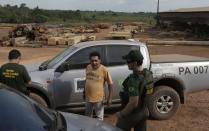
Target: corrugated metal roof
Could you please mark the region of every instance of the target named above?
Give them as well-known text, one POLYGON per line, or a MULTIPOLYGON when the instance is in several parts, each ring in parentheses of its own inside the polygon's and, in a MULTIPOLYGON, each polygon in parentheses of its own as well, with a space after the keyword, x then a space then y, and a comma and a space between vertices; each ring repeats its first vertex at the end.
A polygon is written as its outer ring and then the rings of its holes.
POLYGON ((181 8, 176 10, 170 11, 173 12, 205 12, 209 11, 209 6, 207 7, 202 7, 188 8, 181 8))

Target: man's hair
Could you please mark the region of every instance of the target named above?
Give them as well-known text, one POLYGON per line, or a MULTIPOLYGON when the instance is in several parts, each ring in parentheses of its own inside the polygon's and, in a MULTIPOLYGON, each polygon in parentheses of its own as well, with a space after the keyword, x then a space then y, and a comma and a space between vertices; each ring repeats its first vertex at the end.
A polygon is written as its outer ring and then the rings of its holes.
POLYGON ((15 49, 14 49, 10 51, 8 57, 9 60, 11 60, 19 58, 21 55, 20 51, 15 49))
POLYGON ((91 57, 98 56, 99 60, 100 58, 100 54, 98 52, 94 51, 95 52, 91 52, 89 56, 89 59, 91 59, 91 57))

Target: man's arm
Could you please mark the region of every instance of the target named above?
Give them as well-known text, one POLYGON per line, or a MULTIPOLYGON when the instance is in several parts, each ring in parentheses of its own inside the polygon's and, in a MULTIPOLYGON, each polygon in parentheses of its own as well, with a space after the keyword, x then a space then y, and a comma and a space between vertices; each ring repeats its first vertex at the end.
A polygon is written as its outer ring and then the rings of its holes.
POLYGON ((2 82, 2 81, 1 78, 2 80, 2 75, 1 66, 0 68, 0 82, 2 82))
POLYGON ((85 70, 85 85, 83 91, 83 100, 86 100, 86 85, 87 75, 87 71, 88 65, 85 70))
POLYGON ((129 101, 127 105, 125 107, 121 112, 121 115, 124 116, 128 115, 129 114, 136 108, 137 108, 139 100, 139 96, 131 96, 129 99, 129 101))
POLYGON ((107 98, 107 102, 108 106, 110 106, 112 102, 112 95, 113 89, 112 88, 113 84, 108 84, 108 88, 109 94, 107 98))
POLYGON ((112 98, 113 86, 113 82, 110 74, 107 70, 106 72, 106 78, 108 85, 108 91, 109 93, 107 99, 107 105, 110 106, 112 102, 112 98))
POLYGON ((24 66, 23 67, 23 78, 26 84, 31 84, 31 78, 28 72, 24 66))

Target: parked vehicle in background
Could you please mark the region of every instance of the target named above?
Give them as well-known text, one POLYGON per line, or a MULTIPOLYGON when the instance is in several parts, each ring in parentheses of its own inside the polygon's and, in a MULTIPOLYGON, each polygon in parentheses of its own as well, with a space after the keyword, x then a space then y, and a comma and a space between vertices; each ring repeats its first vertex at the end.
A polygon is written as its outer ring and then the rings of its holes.
POLYGON ((0 83, 0 103, 1 107, 0 112, 0 130, 3 131, 121 131, 121 130, 117 128, 98 120, 94 119, 84 116, 68 113, 53 111, 55 110, 48 109, 32 100, 23 94, 19 92, 0 83))
POLYGON ((41 101, 50 107, 59 108, 65 108, 65 107, 76 110, 82 109, 84 106, 84 102, 82 98, 82 94, 85 80, 85 68, 89 61, 89 54, 93 51, 98 51, 101 55, 102 64, 108 68, 113 80, 113 102, 112 106, 117 106, 120 104, 119 93, 122 87, 122 82, 130 73, 126 64, 126 62, 121 58, 131 50, 140 50, 143 56, 144 56, 143 67, 149 69, 153 72, 154 80, 154 93, 148 98, 148 108, 151 116, 156 119, 169 119, 177 112, 181 104, 185 103, 186 95, 193 92, 209 89, 209 77, 208 72, 209 60, 202 58, 177 54, 167 55, 163 55, 154 56, 151 60, 146 44, 131 40, 106 40, 102 41, 93 41, 80 43, 67 48, 62 52, 50 60, 44 62, 26 66, 29 72, 33 82, 29 89, 30 89, 33 95, 41 101))

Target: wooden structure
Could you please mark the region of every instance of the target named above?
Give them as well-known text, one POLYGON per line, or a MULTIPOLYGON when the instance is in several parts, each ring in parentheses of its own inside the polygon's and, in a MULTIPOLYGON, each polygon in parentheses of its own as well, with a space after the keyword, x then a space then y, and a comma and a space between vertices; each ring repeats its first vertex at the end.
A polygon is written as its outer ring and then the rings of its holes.
POLYGON ((172 30, 179 31, 184 31, 189 32, 196 35, 197 37, 205 39, 208 39, 209 33, 209 7, 204 7, 200 8, 193 8, 179 9, 174 11, 166 12, 160 12, 158 15, 158 22, 161 28, 163 29, 167 29, 168 31, 172 30))
POLYGON ((110 31, 108 35, 109 37, 114 39, 115 38, 122 38, 127 39, 131 38, 131 34, 130 31, 112 31, 111 33, 110 31))
POLYGON ((200 12, 160 12, 159 14, 159 18, 160 22, 166 22, 164 21, 171 22, 184 22, 182 23, 187 22, 194 23, 205 24, 209 24, 209 11, 202 11, 200 12))

